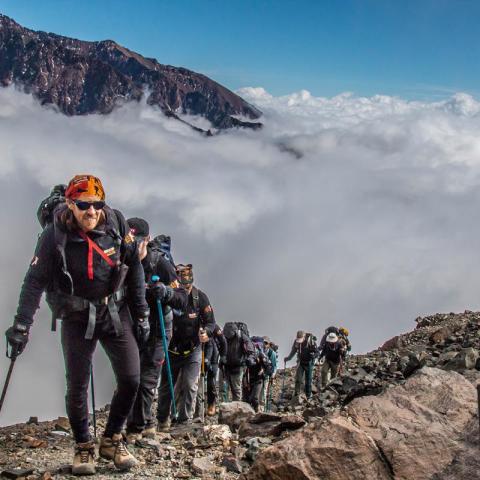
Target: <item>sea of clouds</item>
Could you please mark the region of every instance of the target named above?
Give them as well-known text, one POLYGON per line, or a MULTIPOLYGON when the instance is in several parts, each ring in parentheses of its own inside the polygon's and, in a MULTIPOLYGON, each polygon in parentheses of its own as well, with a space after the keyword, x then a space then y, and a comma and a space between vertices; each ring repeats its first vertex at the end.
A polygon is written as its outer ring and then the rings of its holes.
MULTIPOLYGON (((175 261, 194 263, 196 282, 210 297, 219 324, 234 320, 248 322, 252 334, 268 335, 280 344, 280 356, 287 354, 296 330, 305 329, 319 335, 330 324, 342 324, 350 328, 354 351, 363 352, 378 347, 385 339, 414 327, 417 315, 479 308, 480 302, 480 175, 480 103, 462 92, 442 102, 426 103, 379 95, 367 99, 346 93, 332 98, 318 98, 305 91, 277 98, 260 88, 243 88, 237 93, 264 111, 262 131, 228 131, 208 139, 146 104, 129 103, 106 116, 65 117, 50 107, 42 107, 30 96, 11 88, 0 90, 0 185, 2 240, 0 255, 2 330, 11 324, 18 299, 19 289, 40 231, 35 209, 54 184, 65 182, 76 173, 94 173, 103 180, 109 203, 129 216, 143 216, 150 221, 153 232, 171 234, 175 261)), ((25 353, 18 359, 0 424, 27 420, 30 414, 49 419, 63 413, 64 368, 58 334, 50 333, 50 314, 43 303, 25 353)), ((100 347, 96 355, 97 406, 108 402, 113 388, 112 374, 100 347)), ((1 372, 6 372, 7 360, 0 360, 1 372)))

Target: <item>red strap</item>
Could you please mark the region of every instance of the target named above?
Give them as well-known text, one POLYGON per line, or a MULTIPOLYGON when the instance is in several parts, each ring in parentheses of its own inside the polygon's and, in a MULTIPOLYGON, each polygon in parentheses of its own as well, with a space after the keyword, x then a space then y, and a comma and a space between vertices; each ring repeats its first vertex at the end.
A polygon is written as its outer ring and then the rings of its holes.
POLYGON ((88 255, 87 262, 88 276, 89 280, 93 280, 94 276, 93 265, 93 249, 107 262, 110 267, 115 267, 115 262, 107 255, 105 253, 85 232, 79 230, 79 235, 87 242, 88 246, 88 255))

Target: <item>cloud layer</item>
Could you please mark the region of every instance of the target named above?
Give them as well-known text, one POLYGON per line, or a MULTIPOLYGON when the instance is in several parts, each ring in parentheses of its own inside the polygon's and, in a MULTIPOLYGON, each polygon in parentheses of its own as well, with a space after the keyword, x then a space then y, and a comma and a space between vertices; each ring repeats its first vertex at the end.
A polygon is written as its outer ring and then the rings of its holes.
MULTIPOLYGON (((10 325, 18 298, 18 291, 40 229, 35 216, 36 206, 54 184, 67 181, 73 174, 91 172, 103 178, 108 202, 128 215, 146 216, 154 232, 172 234, 176 261, 194 263, 197 284, 210 296, 219 324, 232 320, 247 321, 252 333, 270 336, 279 342, 284 356, 297 329, 303 328, 319 335, 327 325, 343 323, 350 328, 355 351, 371 350, 390 336, 412 328, 417 315, 479 307, 479 238, 480 102, 461 92, 447 101, 432 103, 411 102, 387 96, 360 98, 347 93, 331 98, 315 98, 306 90, 276 99, 260 88, 244 88, 239 93, 263 110, 265 127, 261 132, 233 131, 206 139, 183 125, 142 104, 128 104, 110 115, 68 118, 38 104, 29 96, 10 88, 0 90, 0 182, 2 206, 0 218, 4 227, 0 268, 3 288, 0 293, 4 314, 3 327, 10 325)), ((52 417, 63 412, 63 364, 57 336, 49 333, 49 313, 44 305, 37 318, 27 350, 19 359, 0 424, 26 420, 29 416, 52 417)), ((108 402, 112 387, 111 373, 99 348, 97 363, 98 403, 108 402)))

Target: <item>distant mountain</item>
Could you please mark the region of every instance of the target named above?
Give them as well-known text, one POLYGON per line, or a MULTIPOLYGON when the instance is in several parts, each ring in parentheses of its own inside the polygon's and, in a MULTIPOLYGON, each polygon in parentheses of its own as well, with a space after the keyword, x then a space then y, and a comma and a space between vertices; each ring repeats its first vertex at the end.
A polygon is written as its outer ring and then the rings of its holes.
POLYGON ((160 64, 154 59, 144 57, 121 46, 110 40, 95 42, 82 41, 49 33, 32 31, 23 27, 8 17, 0 14, 0 85, 5 86, 16 84, 39 99, 42 104, 55 104, 65 115, 80 115, 94 113, 109 114, 119 101, 139 100, 146 94, 148 105, 158 105, 166 115, 178 118, 177 114, 201 115, 210 121, 215 128, 224 129, 235 127, 260 128, 262 123, 240 120, 236 117, 257 120, 262 115, 259 110, 229 90, 205 76, 186 69, 160 64))

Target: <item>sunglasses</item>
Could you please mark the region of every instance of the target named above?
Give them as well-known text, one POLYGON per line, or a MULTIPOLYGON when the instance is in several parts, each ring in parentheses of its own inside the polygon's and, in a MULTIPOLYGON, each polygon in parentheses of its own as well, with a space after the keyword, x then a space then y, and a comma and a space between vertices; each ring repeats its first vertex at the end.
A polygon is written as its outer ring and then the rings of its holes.
POLYGON ((90 202, 82 201, 76 200, 78 201, 74 201, 75 205, 80 209, 78 210, 84 211, 88 210, 92 205, 95 210, 100 210, 104 208, 105 207, 105 203, 104 201, 100 201, 90 202))

